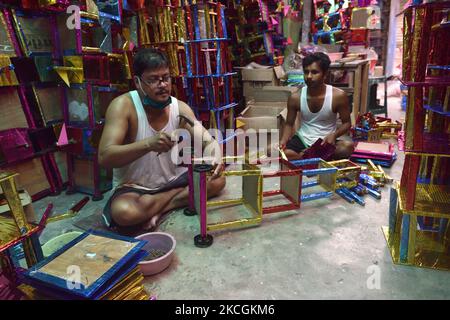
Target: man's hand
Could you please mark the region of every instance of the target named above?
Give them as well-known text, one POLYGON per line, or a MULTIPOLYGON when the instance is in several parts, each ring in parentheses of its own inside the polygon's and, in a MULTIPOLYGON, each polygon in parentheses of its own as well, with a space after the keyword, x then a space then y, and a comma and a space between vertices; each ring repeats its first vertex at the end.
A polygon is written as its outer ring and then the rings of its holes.
POLYGON ((286 144, 281 142, 279 143, 275 142, 277 143, 274 143, 269 146, 270 150, 286 150, 286 144))
POLYGON ((211 176, 211 180, 215 179, 221 176, 222 172, 223 172, 225 167, 224 163, 221 162, 216 164, 216 167, 212 175, 211 176))
POLYGON ((285 150, 286 148, 286 142, 281 141, 280 143, 276 143, 275 146, 277 149, 281 150, 285 150))
POLYGON ((211 162, 212 165, 215 166, 214 172, 213 173, 211 177, 211 179, 219 178, 224 170, 225 166, 223 162, 222 153, 220 152, 217 153, 215 153, 211 162))
POLYGON ((333 132, 332 134, 330 134, 324 137, 323 141, 321 145, 325 145, 323 144, 328 143, 334 145, 335 145, 336 141, 336 136, 333 132))
POLYGON ((152 151, 160 153, 167 152, 173 147, 174 143, 171 139, 171 136, 164 132, 162 132, 152 137, 148 138, 147 143, 149 150, 152 151))
POLYGON ((270 146, 271 150, 275 150, 279 152, 281 156, 281 158, 287 161, 288 161, 288 159, 284 152, 285 149, 286 151, 286 143, 281 142, 279 143, 275 143, 270 146))

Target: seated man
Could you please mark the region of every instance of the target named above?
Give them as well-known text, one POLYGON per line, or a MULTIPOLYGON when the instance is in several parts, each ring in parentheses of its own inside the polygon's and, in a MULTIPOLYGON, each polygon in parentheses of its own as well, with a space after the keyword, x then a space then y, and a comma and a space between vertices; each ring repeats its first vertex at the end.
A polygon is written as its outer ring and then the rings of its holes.
MULTIPOLYGON (((200 133, 208 138, 210 143, 218 144, 199 123, 190 107, 186 104, 171 96, 171 79, 167 57, 160 51, 153 49, 142 49, 135 55, 133 65, 135 75, 134 80, 137 90, 128 92, 114 99, 107 110, 104 128, 99 147, 99 163, 106 168, 113 168, 113 182, 114 192, 104 208, 103 217, 108 227, 115 227, 120 233, 134 233, 154 229, 162 215, 174 209, 186 206, 188 202, 188 183, 187 168, 176 164, 171 157, 171 150, 175 143, 172 133, 179 128, 184 128, 190 132, 193 138, 193 128, 185 121, 180 121, 179 114, 193 120, 201 128, 200 133)), ((221 176, 222 167, 221 160, 216 160, 217 167, 207 185, 209 197, 217 195, 225 186, 225 178, 221 176)))
POLYGON ((334 159, 341 159, 348 158, 353 152, 354 147, 352 141, 337 140, 337 138, 348 132, 351 126, 349 103, 347 95, 344 91, 326 84, 324 82, 330 63, 329 57, 325 54, 320 52, 309 55, 303 59, 303 68, 306 85, 297 93, 292 95, 288 101, 288 108, 287 117, 280 142, 280 147, 285 150, 285 154, 289 160, 296 160, 301 158, 305 149, 309 147, 320 138, 323 139, 323 143, 327 142, 336 146, 334 159), (298 110, 300 113, 300 127, 293 136, 294 126, 298 110), (337 128, 337 118, 338 114, 342 122, 341 126, 337 128))

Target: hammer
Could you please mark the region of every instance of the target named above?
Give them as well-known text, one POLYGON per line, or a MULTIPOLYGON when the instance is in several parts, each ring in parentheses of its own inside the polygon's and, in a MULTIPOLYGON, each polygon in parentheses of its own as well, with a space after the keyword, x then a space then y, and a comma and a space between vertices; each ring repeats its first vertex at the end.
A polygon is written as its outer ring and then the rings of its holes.
MULTIPOLYGON (((196 126, 195 125, 193 121, 191 119, 184 115, 180 114, 178 116, 179 119, 183 119, 184 120, 192 127, 196 126)), ((156 155, 158 156, 162 153, 160 152, 156 155)))

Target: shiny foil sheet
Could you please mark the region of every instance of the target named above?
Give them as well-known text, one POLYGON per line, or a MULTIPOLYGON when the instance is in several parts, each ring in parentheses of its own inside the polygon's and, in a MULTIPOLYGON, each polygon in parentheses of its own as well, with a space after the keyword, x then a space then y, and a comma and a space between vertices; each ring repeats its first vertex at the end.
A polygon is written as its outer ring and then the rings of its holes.
POLYGON ((411 150, 413 149, 413 145, 414 141, 413 137, 414 133, 414 117, 415 119, 414 111, 416 92, 419 88, 413 87, 409 87, 408 89, 407 104, 406 116, 405 127, 405 141, 406 139, 405 145, 406 149, 411 150))
POLYGON ((16 76, 16 74, 14 70, 14 66, 11 61, 9 56, 4 55, 0 55, 0 86, 9 86, 16 85, 18 84, 18 80, 16 76))
POLYGON ((55 71, 53 69, 53 59, 51 55, 46 55, 44 56, 37 56, 33 57, 34 63, 36 67, 37 71, 39 75, 40 82, 56 82, 57 80, 57 75, 55 71))
MULTIPOLYGON (((416 25, 419 22, 420 26, 420 39, 419 52, 417 64, 415 73, 412 81, 421 82, 425 81, 427 70, 427 64, 429 63, 430 53, 431 52, 435 51, 431 46, 430 38, 435 38, 435 34, 430 36, 431 32, 431 28, 433 23, 433 17, 437 11, 429 7, 420 12, 421 17, 421 21, 414 21, 416 25)), ((433 53, 436 55, 436 52, 433 53)))
MULTIPOLYGON (((424 88, 420 86, 416 88, 416 94, 414 97, 414 107, 411 111, 414 113, 413 132, 413 150, 422 150, 424 146, 423 144, 425 120, 426 116, 426 111, 423 106, 424 106, 423 93, 424 95, 424 88)), ((407 144, 407 151, 408 149, 408 142, 407 144)))
POLYGON ((412 25, 412 9, 407 9, 404 14, 403 21, 403 59, 402 78, 406 81, 410 80, 411 54, 412 54, 411 50, 412 30, 411 31, 412 25))
POLYGON ((184 40, 188 40, 187 33, 185 21, 185 12, 182 8, 178 8, 176 9, 177 21, 177 39, 179 40, 183 39, 184 40))
POLYGON ((133 16, 129 17, 123 17, 123 29, 127 28, 123 32, 125 38, 128 43, 128 45, 124 50, 130 51, 135 47, 138 45, 138 20, 137 16, 133 16), (126 35, 125 37, 125 33, 126 31, 126 35))
POLYGON ((0 55, 4 55, 9 57, 14 56, 16 55, 15 51, 15 47, 13 41, 11 37, 10 31, 12 31, 11 26, 7 24, 7 18, 8 18, 1 10, 0 13, 0 55))
POLYGON ((411 81, 420 81, 421 77, 417 75, 418 69, 419 59, 425 58, 420 51, 420 45, 422 33, 423 23, 425 13, 425 9, 421 8, 418 8, 415 13, 414 20, 414 29, 412 37, 413 37, 412 41, 411 52, 411 67, 410 76, 411 81))
POLYGON ((195 209, 199 213, 202 235, 205 235, 207 231, 226 229, 231 228, 253 226, 261 223, 262 219, 262 177, 260 169, 254 165, 247 164, 237 170, 224 171, 225 176, 242 176, 242 198, 211 201, 207 201, 206 192, 206 177, 210 175, 210 172, 197 172, 194 168, 193 178, 195 209), (232 211, 229 207, 222 207, 233 205, 232 211))
POLYGON ((380 7, 376 6, 372 7, 352 8, 351 20, 351 24, 350 29, 381 29, 381 19, 374 19, 372 12, 375 11, 375 17, 381 18, 380 7))
POLYGON ((279 161, 278 169, 274 172, 264 172, 262 169, 263 180, 276 177, 280 179, 280 186, 279 190, 263 191, 263 200, 273 196, 281 195, 284 199, 282 201, 278 200, 276 204, 266 205, 262 208, 264 214, 294 210, 300 208, 300 204, 302 180, 302 171, 300 168, 296 167, 286 160, 280 158, 276 161, 279 161))
MULTIPOLYGON (((444 270, 450 270, 450 231, 448 214, 433 214, 432 212, 410 211, 404 209, 404 198, 401 196, 402 192, 399 188, 395 187, 391 191, 391 195, 389 221, 389 227, 383 227, 383 231, 394 263, 444 270)), ((431 189, 425 192, 430 196, 431 189)))
POLYGON ((13 129, 4 130, 0 131, 0 148, 4 156, 4 161, 7 163, 12 163, 30 158, 34 155, 32 144, 29 137, 27 128, 11 128, 13 129))
POLYGON ((145 9, 145 0, 123 0, 123 8, 129 10, 134 11, 138 11, 144 9, 145 9))
POLYGON ((30 57, 14 57, 10 59, 14 67, 15 73, 20 83, 40 82, 39 73, 34 62, 34 58, 30 57))
POLYGON ((99 21, 102 31, 103 29, 103 34, 100 38, 99 45, 100 50, 105 53, 112 53, 112 46, 111 27, 111 23, 112 23, 111 19, 101 16, 99 17, 99 21))
POLYGON ((73 183, 74 189, 80 192, 91 194, 95 197, 102 195, 100 194, 107 191, 112 188, 112 171, 99 167, 98 163, 99 162, 87 159, 85 155, 81 156, 76 156, 72 157, 73 165, 72 169, 73 175, 71 182, 73 183))
POLYGON ((302 182, 301 200, 302 202, 309 201, 331 196, 336 189, 337 183, 336 184, 338 168, 319 158, 313 158, 311 159, 307 159, 291 161, 291 163, 298 167, 302 168, 302 175, 307 177, 316 175, 318 176, 316 180, 306 181, 302 182), (311 191, 309 187, 318 187, 311 191))
MULTIPOLYGON (((26 220, 26 216, 21 203, 14 178, 18 174, 12 174, 4 173, 0 175, 0 185, 4 194, 6 198, 15 222, 15 223, 19 230, 20 235, 23 235, 30 231, 31 227, 26 220)), ((26 260, 29 267, 36 264, 37 260, 36 255, 34 251, 33 245, 30 239, 26 239, 23 243, 23 246, 26 260)))
POLYGON ((336 174, 336 180, 346 180, 337 184, 336 188, 344 187, 349 188, 353 187, 357 185, 359 180, 359 176, 361 172, 361 167, 349 160, 343 159, 345 160, 340 160, 328 162, 331 165, 337 168, 338 170, 336 174))
POLYGON ((164 7, 163 10, 163 29, 166 36, 165 41, 176 41, 175 25, 172 21, 172 15, 171 8, 169 7, 164 7))
POLYGON ((20 237, 20 232, 13 218, 3 217, 5 216, 0 216, 0 249, 3 249, 3 246, 7 245, 10 241, 12 241, 17 238, 20 237))
POLYGON ((82 21, 81 26, 81 33, 76 33, 78 39, 77 41, 81 43, 83 53, 97 53, 101 52, 112 53, 111 23, 111 20, 103 17, 100 17, 91 21, 82 21))
POLYGON ((117 0, 113 1, 109 0, 96 0, 96 4, 98 8, 100 16, 104 16, 108 18, 112 19, 118 22, 119 23, 121 23, 121 7, 120 9, 121 3, 117 0))
POLYGON ((410 159, 414 159, 420 161, 418 167, 418 173, 415 175, 411 168, 408 172, 410 176, 403 178, 402 176, 401 195, 405 210, 412 211, 410 210, 438 214, 450 214, 450 188, 444 176, 439 174, 448 167, 449 158, 444 156, 437 155, 418 158, 407 153, 407 161, 406 165, 410 166, 410 159), (418 182, 415 181, 414 176, 418 176, 418 182), (410 180, 412 186, 408 189, 410 180), (413 201, 409 200, 413 197, 413 201))
POLYGON ((70 83, 82 84, 84 81, 84 73, 82 56, 64 56, 63 58, 64 66, 70 68, 67 73, 70 83))
POLYGON ((97 232, 89 232, 79 236, 69 244, 24 273, 24 282, 35 287, 38 291, 58 299, 101 299, 108 295, 113 296, 133 297, 136 293, 133 287, 141 288, 142 274, 136 271, 138 262, 147 254, 142 250, 144 243, 131 238, 97 232), (83 277, 74 280, 80 285, 67 289, 67 267, 74 264, 80 267, 83 277), (52 289, 48 290, 49 285, 52 289))
POLYGON ((46 126, 56 122, 62 122, 63 120, 62 94, 61 90, 61 86, 33 86, 32 88, 34 96, 38 106, 41 117, 42 117, 43 123, 46 126))
POLYGON ((67 4, 69 2, 65 0, 38 0, 39 5, 43 7, 48 6, 54 5, 59 3, 63 3, 67 4))
POLYGON ((110 80, 109 65, 109 61, 107 56, 103 55, 83 55, 83 60, 82 64, 84 72, 84 76, 87 81, 94 83, 105 84, 109 84, 110 80))
POLYGON ((47 16, 35 16, 14 14, 15 27, 17 31, 17 33, 22 49, 27 56, 38 53, 53 53, 54 49, 52 25, 52 20, 47 16))
POLYGON ((147 23, 147 19, 145 14, 143 11, 139 11, 138 14, 139 21, 138 24, 139 44, 141 46, 148 45, 151 43, 147 23))
POLYGON ((91 105, 89 101, 89 97, 84 87, 80 86, 81 87, 75 87, 67 88, 66 93, 68 106, 69 116, 69 120, 72 125, 76 123, 80 124, 82 123, 86 125, 90 122, 90 112, 91 105))

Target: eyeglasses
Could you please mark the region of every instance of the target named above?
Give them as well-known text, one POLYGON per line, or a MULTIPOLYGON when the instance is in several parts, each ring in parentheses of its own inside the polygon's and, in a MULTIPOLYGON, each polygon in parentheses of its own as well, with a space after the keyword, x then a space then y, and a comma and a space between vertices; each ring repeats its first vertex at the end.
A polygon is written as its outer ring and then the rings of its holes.
POLYGON ((161 82, 165 83, 166 84, 170 84, 172 79, 171 80, 171 76, 164 76, 160 77, 152 77, 146 80, 145 80, 141 78, 140 79, 143 83, 149 86, 156 87, 161 82))

